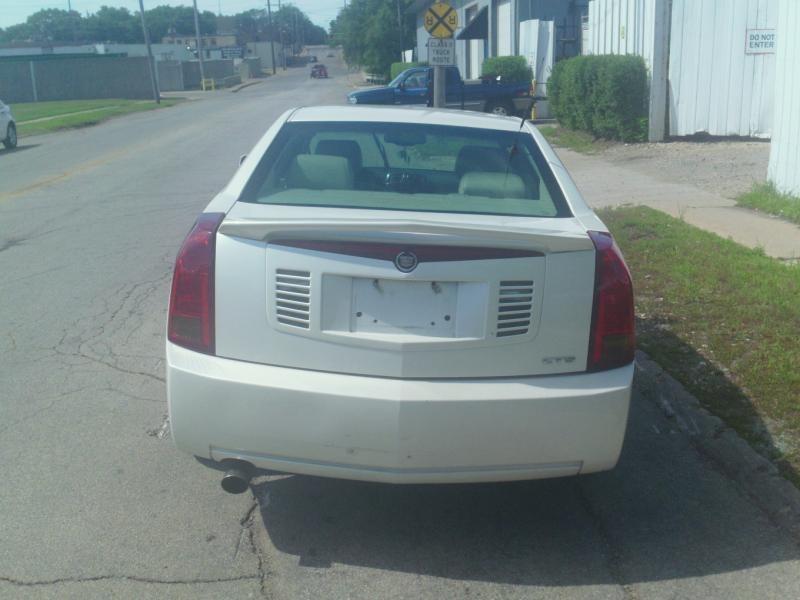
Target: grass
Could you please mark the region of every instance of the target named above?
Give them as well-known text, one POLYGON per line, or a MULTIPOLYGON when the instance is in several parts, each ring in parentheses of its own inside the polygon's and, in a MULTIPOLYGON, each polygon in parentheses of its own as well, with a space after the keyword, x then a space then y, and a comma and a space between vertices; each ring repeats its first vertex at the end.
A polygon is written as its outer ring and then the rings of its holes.
POLYGON ((708 410, 720 417, 761 452, 773 460, 785 476, 800 487, 800 343, 800 265, 788 265, 649 208, 639 207, 600 211, 602 217, 615 236, 632 271, 636 293, 638 345, 692 392, 708 410))
POLYGON ((613 143, 606 140, 596 139, 590 134, 586 132, 568 129, 559 125, 543 125, 538 127, 540 131, 549 142, 554 146, 567 148, 580 153, 589 154, 594 154, 599 152, 610 146, 613 143))
POLYGON ((14 104, 11 109, 16 121, 20 137, 52 132, 59 130, 94 125, 117 116, 159 108, 172 106, 182 99, 162 99, 160 106, 152 101, 117 99, 62 101, 14 104), (47 119, 39 121, 35 119, 47 119))
POLYGON ((754 185, 751 191, 744 193, 737 198, 737 204, 775 215, 792 222, 800 224, 800 198, 779 192, 772 183, 760 183, 754 185))

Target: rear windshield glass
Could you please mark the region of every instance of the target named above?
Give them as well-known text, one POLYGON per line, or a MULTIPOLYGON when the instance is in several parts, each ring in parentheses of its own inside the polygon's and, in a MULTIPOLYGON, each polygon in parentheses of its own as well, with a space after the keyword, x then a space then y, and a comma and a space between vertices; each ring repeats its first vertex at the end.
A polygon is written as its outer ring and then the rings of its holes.
POLYGON ((536 217, 570 217, 569 210, 548 166, 530 134, 525 130, 514 132, 432 125, 370 122, 299 122, 285 124, 271 145, 245 188, 241 201, 266 204, 505 215, 536 217))

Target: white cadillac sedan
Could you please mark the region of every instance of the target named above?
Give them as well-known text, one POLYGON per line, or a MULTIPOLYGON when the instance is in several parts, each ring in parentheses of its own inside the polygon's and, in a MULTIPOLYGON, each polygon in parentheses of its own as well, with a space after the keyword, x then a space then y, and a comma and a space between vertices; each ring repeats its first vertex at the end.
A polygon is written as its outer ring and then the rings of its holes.
POLYGON ((517 480, 576 475, 614 468, 625 434, 634 366, 634 318, 632 284, 627 266, 605 226, 584 202, 561 162, 535 127, 519 119, 448 110, 339 106, 295 109, 284 114, 263 136, 230 182, 198 218, 177 256, 170 298, 166 352, 170 423, 177 447, 226 472, 222 487, 231 492, 246 491, 251 476, 261 470, 393 483, 442 483, 517 480))

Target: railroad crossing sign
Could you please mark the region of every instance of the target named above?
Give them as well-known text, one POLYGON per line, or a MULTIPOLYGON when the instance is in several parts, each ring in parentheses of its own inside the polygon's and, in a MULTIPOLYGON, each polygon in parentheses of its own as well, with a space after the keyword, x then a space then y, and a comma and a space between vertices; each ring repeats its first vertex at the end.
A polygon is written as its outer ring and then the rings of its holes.
POLYGON ((436 2, 427 10, 424 16, 424 26, 430 35, 437 38, 452 38, 459 23, 458 14, 452 6, 443 2, 436 2))

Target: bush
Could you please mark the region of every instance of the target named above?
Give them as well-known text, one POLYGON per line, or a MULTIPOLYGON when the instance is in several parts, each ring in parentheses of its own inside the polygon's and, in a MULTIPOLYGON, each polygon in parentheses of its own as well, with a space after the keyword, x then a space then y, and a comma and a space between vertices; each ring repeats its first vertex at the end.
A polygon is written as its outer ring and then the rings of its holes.
POLYGON ((410 68, 421 66, 427 66, 427 63, 423 62, 396 62, 391 64, 389 81, 392 80, 403 71, 410 68))
POLYGON ((530 83, 533 78, 532 70, 524 57, 518 56, 503 56, 501 57, 493 57, 485 59, 482 65, 481 74, 481 78, 495 78, 499 76, 503 82, 518 83, 530 83))
POLYGON ((548 83, 548 98, 552 111, 561 124, 569 128, 588 131, 596 137, 626 141, 643 141, 647 140, 649 94, 646 65, 641 57, 625 55, 590 55, 571 58, 556 63, 548 83))

